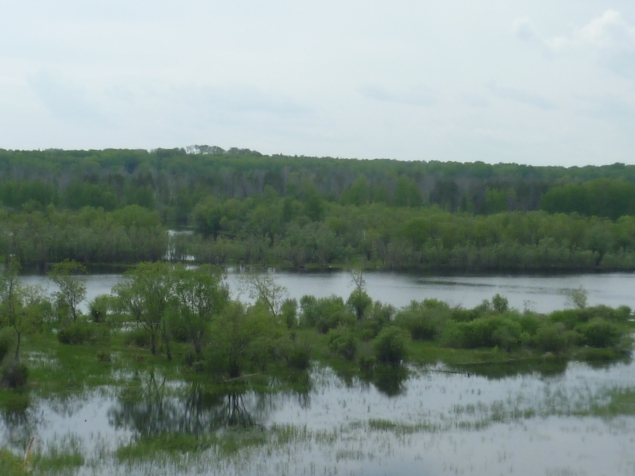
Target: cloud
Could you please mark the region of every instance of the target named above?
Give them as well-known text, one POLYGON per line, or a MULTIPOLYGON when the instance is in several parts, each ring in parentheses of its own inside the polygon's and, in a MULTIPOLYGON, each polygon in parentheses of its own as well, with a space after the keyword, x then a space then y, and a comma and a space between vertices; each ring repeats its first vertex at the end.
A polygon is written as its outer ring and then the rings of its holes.
POLYGON ((28 79, 28 83, 30 87, 55 118, 63 119, 70 122, 93 126, 102 125, 107 125, 109 121, 105 117, 97 103, 90 98, 88 92, 83 88, 72 84, 67 81, 63 81, 47 73, 42 72, 28 79))
POLYGON ((424 87, 412 87, 407 89, 397 90, 389 90, 382 87, 374 86, 363 86, 361 90, 362 95, 367 98, 379 101, 416 106, 429 107, 434 106, 437 102, 437 96, 431 89, 424 87))
POLYGON ((512 26, 512 32, 516 35, 523 40, 528 41, 534 38, 535 32, 530 20, 527 16, 522 18, 519 18, 513 21, 512 26))
POLYGON ((571 34, 551 37, 544 37, 535 30, 529 18, 525 17, 514 20, 512 24, 512 31, 521 39, 525 41, 536 41, 548 55, 562 55, 579 51, 590 51, 595 53, 597 62, 603 67, 618 75, 631 79, 635 79, 635 28, 627 23, 621 13, 615 10, 606 10, 603 14, 590 20, 586 25, 576 28, 571 34))
POLYGON ((555 108, 555 104, 553 102, 539 94, 524 90, 517 89, 498 86, 493 80, 486 85, 487 89, 494 95, 502 99, 514 101, 523 104, 535 107, 544 110, 550 110, 555 108))
POLYGON ((607 10, 600 16, 593 19, 586 25, 575 30, 573 34, 569 36, 562 36, 544 39, 545 44, 553 51, 557 53, 565 52, 572 49, 590 47, 595 49, 631 47, 635 47, 635 28, 629 26, 622 17, 621 13, 614 10, 607 10))

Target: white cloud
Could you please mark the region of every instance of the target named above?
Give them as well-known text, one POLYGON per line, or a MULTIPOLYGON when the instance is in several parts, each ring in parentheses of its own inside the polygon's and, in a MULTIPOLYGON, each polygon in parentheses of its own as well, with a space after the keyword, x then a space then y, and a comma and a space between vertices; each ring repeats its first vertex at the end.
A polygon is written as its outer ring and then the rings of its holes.
POLYGON ((572 49, 588 47, 596 49, 613 48, 621 48, 626 47, 631 48, 635 46, 635 29, 627 24, 620 12, 613 10, 607 10, 600 16, 593 19, 583 27, 576 29, 572 35, 568 36, 561 36, 544 39, 545 44, 553 51, 557 53, 565 52, 572 49))

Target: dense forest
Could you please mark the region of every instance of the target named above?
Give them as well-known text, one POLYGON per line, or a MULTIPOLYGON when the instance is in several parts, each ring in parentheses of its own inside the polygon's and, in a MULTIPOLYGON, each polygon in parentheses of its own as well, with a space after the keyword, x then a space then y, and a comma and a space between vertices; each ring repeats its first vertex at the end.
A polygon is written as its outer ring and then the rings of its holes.
POLYGON ((15 256, 26 266, 45 267, 68 258, 84 263, 135 263, 143 261, 195 259, 220 265, 272 265, 298 268, 344 266, 356 263, 370 267, 405 269, 635 269, 635 166, 539 167, 511 164, 417 162, 269 156, 245 149, 193 146, 186 149, 75 151, 0 151, 0 256, 15 256), (186 229, 193 232, 168 238, 167 229, 186 229))

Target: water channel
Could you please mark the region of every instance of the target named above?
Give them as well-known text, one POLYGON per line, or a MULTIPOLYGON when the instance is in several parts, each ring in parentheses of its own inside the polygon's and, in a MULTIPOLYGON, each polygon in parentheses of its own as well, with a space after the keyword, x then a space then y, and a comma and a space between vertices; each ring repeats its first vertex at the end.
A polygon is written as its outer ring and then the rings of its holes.
MULTIPOLYGON (((37 435, 41 452, 70 448, 83 455, 83 463, 74 474, 213 475, 351 474, 378 475, 544 475, 548 476, 603 475, 635 475, 635 408, 631 408, 635 389, 635 363, 628 361, 592 365, 546 358, 543 363, 449 373, 444 365, 410 368, 402 375, 387 375, 386 382, 339 375, 329 368, 314 366, 308 376, 310 383, 303 391, 262 392, 243 387, 239 393, 209 394, 204 384, 162 380, 160 375, 146 374, 133 376, 144 390, 142 401, 126 399, 122 390, 131 376, 121 372, 122 387, 91 388, 69 397, 33 398, 26 410, 1 412, 0 444, 19 449, 28 435, 37 435), (168 432, 175 435, 248 434, 262 443, 246 446, 229 455, 207 447, 193 453, 173 455, 161 454, 145 459, 119 459, 117 450, 140 437, 168 432), (619 406, 620 396, 632 396, 627 406, 619 406)), ((435 298, 470 308, 497 293, 507 296, 512 306, 546 312, 566 306, 565 290, 582 287, 588 291, 590 304, 627 305, 635 308, 635 274, 438 276, 371 272, 364 274, 371 297, 400 307, 414 299, 435 298)), ((300 298, 303 294, 348 296, 352 288, 347 272, 299 273, 273 272, 278 282, 288 288, 291 297, 300 298)), ((87 278, 88 299, 107 292, 121 279, 121 275, 92 275, 87 278)), ((240 272, 229 271, 226 278, 233 295, 240 295, 240 272)), ((51 287, 41 276, 26 276, 24 281, 51 287)), ((29 365, 49 365, 45 358, 33 354, 29 365)))

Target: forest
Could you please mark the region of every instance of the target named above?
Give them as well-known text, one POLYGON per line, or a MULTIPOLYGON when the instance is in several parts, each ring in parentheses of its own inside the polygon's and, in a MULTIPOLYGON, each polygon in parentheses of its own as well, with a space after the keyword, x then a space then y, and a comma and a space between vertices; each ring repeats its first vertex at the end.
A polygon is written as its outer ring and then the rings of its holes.
POLYGON ((128 264, 165 259, 177 261, 191 260, 223 266, 255 265, 294 268, 320 268, 357 266, 387 269, 512 270, 551 269, 602 270, 635 269, 635 167, 622 164, 580 167, 535 167, 515 164, 455 163, 269 156, 245 149, 223 149, 212 146, 193 146, 185 149, 72 151, 0 151, 0 256, 16 256, 25 267, 44 269, 67 258, 86 264, 128 264), (186 233, 168 234, 168 230, 180 230, 186 233))

